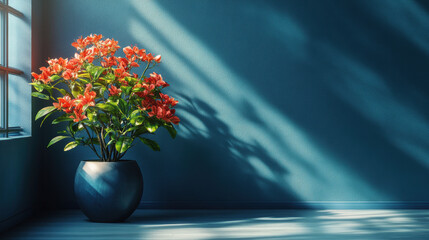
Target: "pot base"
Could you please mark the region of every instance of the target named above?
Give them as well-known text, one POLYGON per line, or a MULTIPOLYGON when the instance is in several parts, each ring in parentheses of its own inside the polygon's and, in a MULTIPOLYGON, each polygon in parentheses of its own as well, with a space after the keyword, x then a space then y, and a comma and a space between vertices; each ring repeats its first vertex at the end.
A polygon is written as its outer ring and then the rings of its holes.
POLYGON ((81 161, 76 172, 74 187, 76 199, 82 211, 91 221, 98 222, 120 222, 126 220, 135 210, 140 202, 143 191, 143 178, 138 164, 134 161, 100 162, 102 161, 81 161))

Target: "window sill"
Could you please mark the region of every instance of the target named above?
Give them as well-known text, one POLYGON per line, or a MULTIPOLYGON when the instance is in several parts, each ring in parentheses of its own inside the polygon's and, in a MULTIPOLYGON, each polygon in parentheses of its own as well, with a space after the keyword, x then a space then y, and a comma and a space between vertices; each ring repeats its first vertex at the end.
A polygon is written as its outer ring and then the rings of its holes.
POLYGON ((6 138, 7 137, 0 137, 0 142, 3 141, 11 140, 20 139, 32 137, 32 135, 30 134, 22 134, 24 135, 14 136, 10 136, 6 138))

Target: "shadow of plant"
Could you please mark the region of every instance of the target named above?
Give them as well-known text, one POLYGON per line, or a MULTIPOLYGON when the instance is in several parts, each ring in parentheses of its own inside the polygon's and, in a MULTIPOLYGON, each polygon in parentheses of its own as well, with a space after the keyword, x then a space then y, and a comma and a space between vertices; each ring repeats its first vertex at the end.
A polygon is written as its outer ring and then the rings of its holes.
MULTIPOLYGON (((163 174, 163 187, 159 191, 165 190, 165 192, 151 195, 162 195, 162 199, 172 202, 164 204, 179 207, 197 208, 206 207, 213 208, 242 207, 256 207, 259 201, 260 206, 270 207, 270 203, 276 203, 287 200, 292 202, 298 200, 289 190, 273 179, 284 179, 288 175, 288 171, 274 159, 268 153, 257 140, 252 143, 245 142, 237 138, 231 131, 227 124, 222 121, 215 110, 209 105, 203 101, 185 96, 177 96, 181 101, 178 111, 181 116, 178 139, 174 140, 174 144, 169 151, 176 152, 176 159, 163 159, 163 164, 168 164, 168 175, 163 174)), ((156 170, 160 167, 153 166, 156 170)), ((144 165, 149 164, 145 161, 144 165)))

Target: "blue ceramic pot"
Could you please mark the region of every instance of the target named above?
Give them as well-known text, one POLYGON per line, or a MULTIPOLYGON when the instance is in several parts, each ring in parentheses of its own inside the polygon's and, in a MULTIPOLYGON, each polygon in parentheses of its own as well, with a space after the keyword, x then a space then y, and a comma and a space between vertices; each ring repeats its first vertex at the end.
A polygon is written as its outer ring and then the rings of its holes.
POLYGON ((100 222, 118 222, 123 221, 131 215, 135 210, 140 202, 143 191, 143 178, 138 164, 134 161, 123 160, 115 162, 87 161, 81 161, 77 170, 75 178, 74 189, 78 204, 83 212, 91 221, 100 222))

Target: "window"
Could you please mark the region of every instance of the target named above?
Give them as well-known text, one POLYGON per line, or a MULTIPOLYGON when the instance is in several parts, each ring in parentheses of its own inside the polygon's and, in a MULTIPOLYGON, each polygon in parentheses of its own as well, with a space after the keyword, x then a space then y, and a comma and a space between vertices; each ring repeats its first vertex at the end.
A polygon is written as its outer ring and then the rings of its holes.
POLYGON ((0 0, 0 139, 29 135, 31 131, 31 88, 29 84, 31 67, 31 0, 0 0))

